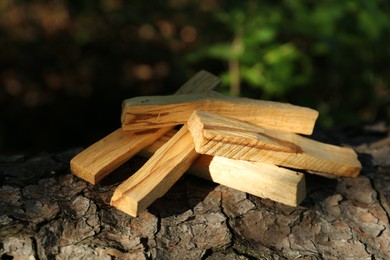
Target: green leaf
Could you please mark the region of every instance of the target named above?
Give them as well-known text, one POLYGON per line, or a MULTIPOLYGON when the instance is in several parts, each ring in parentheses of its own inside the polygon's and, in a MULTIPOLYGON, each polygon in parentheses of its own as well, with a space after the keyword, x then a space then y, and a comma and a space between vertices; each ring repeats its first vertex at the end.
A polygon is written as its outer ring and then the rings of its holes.
POLYGON ((299 54, 298 50, 290 43, 280 45, 271 50, 264 55, 264 60, 269 64, 274 64, 282 62, 285 60, 293 60, 297 58, 298 58, 299 54))
POLYGON ((259 28, 258 28, 252 32, 246 34, 244 38, 244 43, 247 45, 253 45, 266 44, 272 42, 275 38, 277 34, 277 32, 276 28, 268 27, 261 27, 259 28))
POLYGON ((262 64, 260 63, 258 63, 251 67, 247 67, 247 66, 241 68, 241 70, 242 78, 250 84, 250 85, 258 87, 264 84, 266 80, 263 73, 264 72, 264 68, 262 64))

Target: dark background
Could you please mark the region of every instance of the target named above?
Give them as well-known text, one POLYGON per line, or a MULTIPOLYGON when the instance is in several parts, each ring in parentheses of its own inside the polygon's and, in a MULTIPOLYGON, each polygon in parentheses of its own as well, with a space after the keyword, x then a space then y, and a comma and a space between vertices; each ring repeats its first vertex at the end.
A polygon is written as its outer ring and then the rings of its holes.
POLYGON ((91 1, 45 1, 41 0, 25 1, 3 0, 0 4, 0 154, 28 152, 57 151, 78 146, 88 146, 120 126, 120 111, 122 99, 143 95, 170 94, 200 69, 205 69, 221 77, 223 84, 219 90, 224 93, 287 102, 317 109, 320 113, 318 128, 390 120, 389 66, 390 8, 387 1, 247 1, 243 4, 232 1, 205 0, 201 1, 179 0, 153 2, 113 0, 91 1))

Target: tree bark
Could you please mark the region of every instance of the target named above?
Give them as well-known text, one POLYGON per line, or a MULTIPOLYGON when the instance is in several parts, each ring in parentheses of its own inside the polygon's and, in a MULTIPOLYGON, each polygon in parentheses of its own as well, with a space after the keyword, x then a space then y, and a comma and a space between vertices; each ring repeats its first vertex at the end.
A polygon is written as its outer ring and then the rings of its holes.
POLYGON ((53 154, 0 156, 0 256, 5 259, 13 258, 30 259, 109 259, 113 258, 124 259, 244 259, 273 258, 280 259, 301 258, 368 259, 390 259, 390 228, 389 224, 390 206, 390 127, 383 124, 335 129, 314 133, 317 139, 339 145, 354 147, 364 167, 360 177, 331 179, 307 174, 308 196, 299 207, 292 207, 250 195, 188 175, 180 179, 167 194, 158 200, 136 218, 131 217, 108 205, 115 188, 139 168, 146 160, 136 157, 95 186, 91 185, 71 174, 69 170, 69 160, 81 149, 71 149, 62 153, 53 154))

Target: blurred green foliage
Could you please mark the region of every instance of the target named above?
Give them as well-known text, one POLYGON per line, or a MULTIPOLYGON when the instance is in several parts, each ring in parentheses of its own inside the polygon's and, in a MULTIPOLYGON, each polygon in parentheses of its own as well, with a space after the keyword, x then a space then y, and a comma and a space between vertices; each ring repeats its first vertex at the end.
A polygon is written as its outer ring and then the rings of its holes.
MULTIPOLYGON (((259 98, 285 100, 311 106, 321 111, 320 123, 327 125, 363 120, 370 121, 380 118, 390 118, 390 92, 389 87, 390 73, 387 61, 390 55, 389 39, 390 33, 389 2, 380 0, 366 1, 302 1, 285 0, 283 1, 226 1, 213 12, 214 27, 224 28, 228 33, 222 31, 227 37, 220 35, 219 39, 211 41, 206 40, 188 56, 190 62, 206 59, 216 59, 226 63, 226 70, 220 74, 226 86, 230 86, 231 95, 238 95, 247 88, 258 89, 255 93, 259 98)), ((218 33, 217 29, 212 33, 218 33)))
POLYGON ((244 82, 251 86, 261 88, 263 92, 263 98, 270 98, 274 96, 283 96, 287 91, 295 86, 307 83, 311 74, 311 67, 307 58, 304 53, 297 49, 293 42, 278 39, 278 35, 284 22, 283 15, 281 8, 275 5, 273 6, 269 4, 265 5, 257 1, 251 1, 243 3, 233 3, 226 8, 215 12, 215 20, 231 31, 232 38, 225 41, 209 44, 202 46, 198 52, 197 51, 188 56, 191 61, 208 57, 225 61, 229 64, 228 70, 221 75, 223 81, 226 85, 230 85, 232 95, 240 95, 240 87, 244 82))
POLYGON ((88 145, 119 125, 120 104, 123 99, 139 95, 169 94, 198 70, 204 69, 220 76, 223 82, 221 91, 235 95, 288 102, 317 109, 320 113, 318 124, 324 126, 390 119, 390 18, 390 2, 383 0, 358 1, 352 0, 339 1, 269 0, 224 1, 220 0, 179 0, 157 1, 147 5, 144 1, 107 0, 91 1, 49 0, 1 0, 0 5, 0 118, 0 151, 29 146, 53 147, 59 139, 66 145, 88 145), (88 127, 86 131, 80 131, 79 126, 88 127), (20 140, 18 146, 11 140, 20 140))

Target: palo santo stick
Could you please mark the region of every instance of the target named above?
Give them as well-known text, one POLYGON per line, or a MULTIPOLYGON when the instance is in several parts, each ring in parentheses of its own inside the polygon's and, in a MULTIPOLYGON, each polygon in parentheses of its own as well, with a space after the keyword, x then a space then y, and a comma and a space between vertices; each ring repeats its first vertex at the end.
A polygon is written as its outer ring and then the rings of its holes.
POLYGON ((305 134, 311 134, 313 130, 315 122, 318 116, 318 112, 312 109, 289 104, 276 102, 224 96, 214 92, 210 92, 206 94, 195 94, 175 96, 161 96, 139 97, 125 100, 122 105, 122 128, 127 131, 140 131, 160 127, 171 126, 185 123, 194 110, 201 110, 223 115, 238 119, 271 129, 282 130, 305 134))
POLYGON ((228 158, 269 163, 287 167, 327 173, 339 176, 347 176, 354 177, 358 175, 361 169, 361 165, 353 149, 326 144, 316 141, 291 133, 271 130, 263 128, 241 121, 223 116, 200 111, 195 111, 190 118, 188 122, 189 129, 194 139, 195 146, 197 152, 210 155, 228 157, 228 158))
POLYGON ((270 164, 229 159, 225 157, 203 155, 194 163, 194 167, 190 168, 189 172, 195 175, 212 181, 259 197, 266 198, 291 206, 297 206, 303 201, 306 195, 306 187, 304 174, 270 164))
MULTIPOLYGON (((303 201, 306 195, 306 187, 304 174, 289 169, 281 168, 271 164, 235 160, 223 157, 205 155, 201 155, 191 166, 188 172, 199 177, 254 195, 259 197, 266 198, 291 206, 297 206, 303 201)), ((147 158, 151 157, 155 151, 170 139, 174 135, 175 131, 173 129, 150 146, 141 151, 139 155, 143 156, 147 158)))
POLYGON ((200 155, 196 153, 191 135, 188 130, 185 124, 169 141, 159 148, 151 158, 131 177, 117 187, 111 200, 111 205, 124 212, 132 216, 137 216, 139 212, 145 209, 155 200, 165 194, 173 185, 187 170, 194 161, 200 155))
MULTIPOLYGON (((122 131, 122 128, 118 129, 84 150, 73 158, 70 163, 72 173, 81 178, 93 184, 97 183, 102 179, 129 159, 141 150, 152 143, 167 132, 173 128, 167 127, 162 129, 154 129, 156 130, 136 134, 122 131)), ((205 71, 200 71, 182 86, 176 93, 181 94, 203 92, 209 91, 221 83, 217 77, 205 71)))
POLYGON ((152 143, 171 129, 169 128, 155 129, 158 130, 147 133, 143 133, 138 135, 130 132, 125 132, 120 128, 92 145, 74 157, 70 162, 72 173, 94 185, 145 147, 146 147, 152 143))

